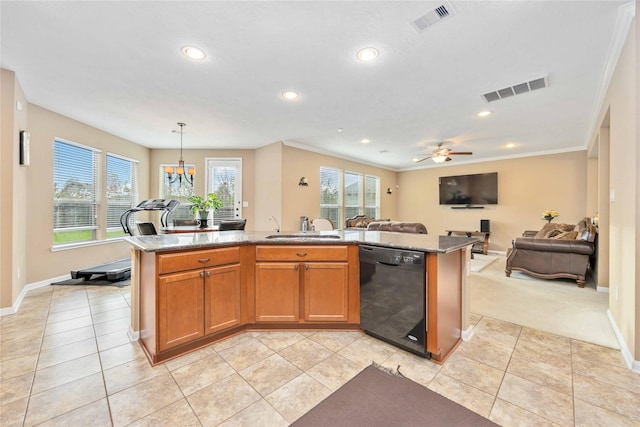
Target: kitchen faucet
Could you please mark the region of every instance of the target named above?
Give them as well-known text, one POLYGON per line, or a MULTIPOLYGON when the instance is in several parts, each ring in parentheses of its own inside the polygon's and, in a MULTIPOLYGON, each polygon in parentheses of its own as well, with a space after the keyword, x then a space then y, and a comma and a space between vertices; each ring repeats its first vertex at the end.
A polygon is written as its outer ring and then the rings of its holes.
POLYGON ((277 228, 275 228, 275 230, 278 234, 280 231, 280 226, 276 218, 274 217, 276 216, 272 216, 268 219, 271 220, 273 220, 276 224, 277 228))

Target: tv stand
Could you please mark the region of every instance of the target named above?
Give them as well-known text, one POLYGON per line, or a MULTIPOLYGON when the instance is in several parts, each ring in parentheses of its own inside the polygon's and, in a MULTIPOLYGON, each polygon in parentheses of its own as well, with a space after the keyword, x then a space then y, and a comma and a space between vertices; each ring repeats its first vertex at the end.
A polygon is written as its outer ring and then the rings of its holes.
POLYGON ((466 205, 464 206, 452 206, 451 209, 482 209, 485 207, 483 206, 466 205))

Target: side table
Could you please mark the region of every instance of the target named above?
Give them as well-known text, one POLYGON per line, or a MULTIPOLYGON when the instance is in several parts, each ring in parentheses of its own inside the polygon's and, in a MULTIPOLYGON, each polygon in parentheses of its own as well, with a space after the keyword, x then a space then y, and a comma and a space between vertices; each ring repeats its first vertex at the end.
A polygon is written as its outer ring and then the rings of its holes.
POLYGON ((489 240, 490 232, 486 232, 465 230, 444 230, 447 232, 447 236, 456 235, 466 235, 467 237, 478 236, 483 236, 483 240, 478 243, 474 243, 472 247, 472 253, 479 253, 487 255, 489 240))

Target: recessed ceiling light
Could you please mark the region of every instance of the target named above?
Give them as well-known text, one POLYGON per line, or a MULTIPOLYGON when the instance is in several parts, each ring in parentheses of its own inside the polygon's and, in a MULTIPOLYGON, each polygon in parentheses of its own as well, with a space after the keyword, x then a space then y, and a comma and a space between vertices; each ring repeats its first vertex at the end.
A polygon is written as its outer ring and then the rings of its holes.
POLYGON ((508 143, 504 146, 507 148, 512 148, 516 147, 516 144, 514 143, 508 143))
POLYGON ((182 48, 182 53, 189 58, 193 60, 201 60, 205 59, 206 55, 204 51, 198 48, 190 46, 187 46, 182 48))
POLYGON ((343 128, 339 128, 338 127, 337 132, 343 132, 343 128))
POLYGON ((296 99, 300 96, 299 95, 297 92, 293 91, 284 91, 286 92, 282 92, 282 96, 287 99, 292 100, 296 99))
POLYGON ((362 139, 361 142, 361 143, 366 144, 370 142, 370 140, 365 138, 366 139, 362 139))
POLYGON ((486 117, 492 114, 492 112, 490 111, 482 111, 477 114, 478 117, 486 117))
POLYGON ((357 54, 357 58, 362 61, 369 61, 373 60, 377 58, 379 54, 379 52, 377 49, 370 47, 366 48, 364 48, 358 51, 357 54))

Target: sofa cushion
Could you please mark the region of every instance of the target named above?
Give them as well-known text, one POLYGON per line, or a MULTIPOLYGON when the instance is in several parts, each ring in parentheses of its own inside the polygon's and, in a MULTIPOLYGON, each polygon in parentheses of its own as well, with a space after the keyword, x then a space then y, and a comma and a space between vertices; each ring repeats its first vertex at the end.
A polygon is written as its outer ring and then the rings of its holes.
POLYGON ((567 232, 575 230, 575 224, 548 223, 544 225, 540 231, 533 237, 538 238, 553 238, 563 232, 567 232))
POLYGON ((577 239, 578 235, 578 231, 564 231, 550 238, 557 239, 577 239))

